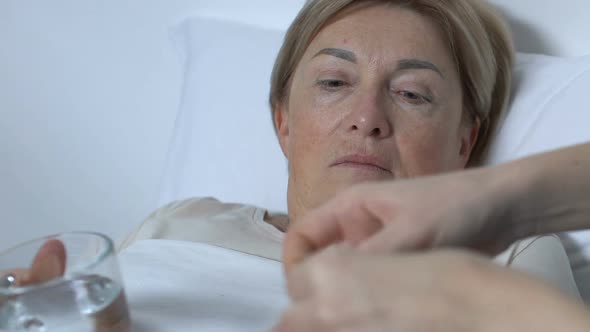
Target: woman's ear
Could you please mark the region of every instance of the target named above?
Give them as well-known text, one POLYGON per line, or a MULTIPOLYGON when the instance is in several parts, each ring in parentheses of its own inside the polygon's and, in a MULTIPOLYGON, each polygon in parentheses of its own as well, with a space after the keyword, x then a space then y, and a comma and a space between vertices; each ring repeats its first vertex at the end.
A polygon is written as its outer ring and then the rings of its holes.
POLYGON ((273 116, 274 125, 281 148, 286 158, 289 159, 288 150, 289 131, 288 114, 285 102, 281 101, 276 105, 273 116))
POLYGON ((476 118, 471 124, 463 125, 461 131, 461 144, 459 154, 464 168, 466 166, 471 156, 471 154, 478 140, 479 134, 481 127, 481 122, 479 118, 476 118))

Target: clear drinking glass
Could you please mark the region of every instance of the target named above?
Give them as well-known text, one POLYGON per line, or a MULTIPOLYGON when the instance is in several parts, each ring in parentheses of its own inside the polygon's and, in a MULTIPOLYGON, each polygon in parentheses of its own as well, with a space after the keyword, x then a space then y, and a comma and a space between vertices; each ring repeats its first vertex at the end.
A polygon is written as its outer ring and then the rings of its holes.
POLYGON ((24 331, 47 332, 62 331, 91 332, 115 332, 130 331, 130 318, 122 281, 112 241, 105 235, 87 232, 72 232, 59 234, 29 241, 5 250, 0 250, 0 278, 4 271, 30 267, 34 257, 44 243, 52 239, 57 239, 66 246, 66 262, 64 275, 44 283, 20 287, 16 286, 0 287, 0 331, 24 331))

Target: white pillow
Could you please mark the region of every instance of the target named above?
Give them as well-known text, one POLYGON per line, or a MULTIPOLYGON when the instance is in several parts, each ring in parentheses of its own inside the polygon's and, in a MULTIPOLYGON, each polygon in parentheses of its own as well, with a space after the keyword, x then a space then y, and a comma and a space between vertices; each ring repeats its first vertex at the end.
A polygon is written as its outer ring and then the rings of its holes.
POLYGON ((517 59, 514 71, 514 84, 511 103, 505 120, 497 134, 492 141, 487 160, 487 164, 494 164, 553 149, 569 145, 590 141, 590 104, 584 100, 590 91, 590 56, 567 58, 560 58, 540 55, 524 54, 517 54, 517 59))
POLYGON ((211 196, 223 201, 250 204, 286 213, 287 164, 274 133, 268 101, 271 71, 284 35, 284 31, 211 18, 197 17, 181 22, 173 31, 173 36, 185 57, 185 73, 183 93, 172 143, 170 147, 160 200, 160 204, 192 196, 211 196))

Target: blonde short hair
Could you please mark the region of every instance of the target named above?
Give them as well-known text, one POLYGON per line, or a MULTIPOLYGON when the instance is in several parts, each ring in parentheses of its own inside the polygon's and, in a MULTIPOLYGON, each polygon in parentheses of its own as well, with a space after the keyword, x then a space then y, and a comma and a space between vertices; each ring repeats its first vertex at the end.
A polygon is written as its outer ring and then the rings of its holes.
POLYGON ((279 53, 272 72, 270 98, 271 111, 273 115, 279 103, 284 102, 288 98, 291 79, 308 46, 323 27, 344 10, 360 3, 390 4, 412 10, 431 19, 440 26, 446 38, 455 61, 461 82, 464 96, 464 114, 472 120, 479 119, 481 126, 478 139, 469 162, 470 166, 479 164, 488 145, 489 138, 503 115, 507 106, 510 94, 514 56, 512 37, 504 21, 494 9, 482 0, 310 0, 305 5, 287 31, 283 45, 279 53))

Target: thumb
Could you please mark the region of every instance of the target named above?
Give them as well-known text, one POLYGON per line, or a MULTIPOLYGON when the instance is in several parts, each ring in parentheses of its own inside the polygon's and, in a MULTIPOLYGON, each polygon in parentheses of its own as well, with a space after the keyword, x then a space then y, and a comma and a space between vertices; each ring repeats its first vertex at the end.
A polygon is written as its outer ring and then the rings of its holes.
POLYGON ((23 283, 29 284, 42 283, 61 276, 64 275, 66 263, 66 252, 64 244, 61 241, 54 239, 47 241, 39 250, 33 260, 31 268, 29 271, 27 280, 23 283))
POLYGON ((363 242, 359 244, 358 249, 362 251, 373 253, 380 253, 396 251, 403 251, 420 250, 428 248, 432 246, 436 236, 434 232, 430 230, 425 230, 411 225, 411 223, 397 222, 394 224, 389 224, 380 231, 363 242))

